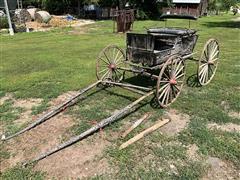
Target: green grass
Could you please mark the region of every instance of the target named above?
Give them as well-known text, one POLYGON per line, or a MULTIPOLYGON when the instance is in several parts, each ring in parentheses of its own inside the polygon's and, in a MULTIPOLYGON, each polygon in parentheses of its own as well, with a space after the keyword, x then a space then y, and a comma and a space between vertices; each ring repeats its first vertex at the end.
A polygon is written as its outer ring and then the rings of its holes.
POLYGON ((44 180, 44 173, 38 171, 34 172, 30 169, 32 168, 24 168, 17 166, 16 167, 9 169, 2 174, 0 176, 1 179, 8 180, 17 180, 15 179, 22 180, 30 179, 35 180, 44 180))
MULTIPOLYGON (((177 137, 169 138, 156 132, 122 151, 118 150, 119 145, 126 140, 119 138, 104 152, 111 165, 119 171, 109 176, 119 179, 167 179, 198 179, 206 173, 207 167, 204 160, 194 161, 188 159, 186 153, 186 145, 195 143, 199 148, 199 152, 202 157, 213 156, 218 157, 225 161, 232 162, 239 170, 240 160, 239 133, 231 133, 207 129, 206 124, 214 122, 221 124, 230 122, 240 125, 240 120, 229 116, 228 111, 230 111, 240 112, 240 76, 239 71, 240 63, 239 58, 240 22, 232 21, 234 17, 230 15, 203 17, 191 24, 192 28, 199 30, 199 39, 195 51, 198 51, 194 58, 198 58, 205 43, 209 38, 216 38, 220 44, 221 59, 217 72, 213 80, 207 87, 193 87, 185 85, 183 92, 178 99, 170 108, 176 109, 180 112, 189 114, 192 118, 188 128, 177 137), (224 100, 230 107, 227 112, 221 104, 224 100), (170 164, 174 165, 177 169, 177 174, 171 171, 170 164), (151 154, 151 160, 144 159, 151 154)), ((96 81, 95 72, 96 55, 108 44, 116 44, 123 48, 125 47, 125 34, 112 34, 112 21, 100 21, 85 28, 86 34, 74 35, 68 32, 72 28, 61 29, 48 32, 26 33, 20 33, 13 36, 7 36, 1 35, 0 45, 1 49, 0 76, 0 98, 7 93, 13 93, 16 98, 44 98, 42 104, 33 108, 32 114, 35 115, 45 111, 48 107, 47 103, 52 99, 65 92, 81 89, 92 82, 96 81)), ((115 110, 123 107, 137 98, 135 94, 113 87, 102 91, 96 90, 80 103, 71 108, 66 112, 77 118, 74 126, 68 133, 72 135, 79 134, 91 126, 93 121, 99 121, 103 118, 107 117, 115 110)), ((154 108, 148 103, 152 100, 149 98, 141 104, 135 112, 123 119, 109 126, 105 130, 110 136, 112 131, 119 132, 125 123, 132 122, 143 114, 150 111, 153 115, 146 124, 141 126, 126 138, 127 139, 149 126, 163 115, 165 110, 154 108)), ((13 124, 22 110, 12 108, 12 101, 7 101, 0 107, 1 123, 11 132, 15 132, 18 128, 13 124)), ((19 177, 42 178, 40 174, 16 167, 5 172, 2 177, 11 179, 20 173, 19 177)), ((144 27, 163 27, 165 22, 153 21, 137 21, 134 25, 134 32, 145 32, 144 27)), ((195 63, 187 62, 187 77, 191 83, 191 76, 196 74, 197 67, 195 63)), ((187 27, 189 23, 182 20, 172 20, 168 22, 168 26, 187 27)), ((1 151, 0 156, 9 157, 8 151, 1 151)), ((107 174, 94 179, 110 179, 107 174)), ((138 83, 142 83, 145 79, 137 79, 138 83)))

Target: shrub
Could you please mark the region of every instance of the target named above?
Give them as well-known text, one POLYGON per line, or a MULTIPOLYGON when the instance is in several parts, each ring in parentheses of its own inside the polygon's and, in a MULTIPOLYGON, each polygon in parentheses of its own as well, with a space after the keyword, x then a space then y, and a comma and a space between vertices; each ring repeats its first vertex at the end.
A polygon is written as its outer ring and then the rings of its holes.
POLYGON ((6 17, 0 17, 0 29, 8 28, 9 26, 8 27, 8 22, 6 17))

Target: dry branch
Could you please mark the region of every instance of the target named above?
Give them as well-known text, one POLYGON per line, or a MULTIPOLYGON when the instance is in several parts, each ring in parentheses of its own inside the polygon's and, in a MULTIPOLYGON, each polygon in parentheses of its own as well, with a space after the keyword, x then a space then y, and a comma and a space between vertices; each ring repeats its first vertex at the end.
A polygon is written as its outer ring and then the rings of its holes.
POLYGON ((138 120, 127 130, 123 133, 122 137, 124 138, 137 127, 145 120, 150 117, 150 114, 146 114, 138 120))
POLYGON ((150 133, 156 130, 162 126, 166 124, 171 120, 167 119, 163 119, 165 120, 161 120, 156 123, 156 124, 140 133, 127 141, 121 145, 119 149, 120 149, 120 150, 125 148, 137 141, 139 140, 150 133))

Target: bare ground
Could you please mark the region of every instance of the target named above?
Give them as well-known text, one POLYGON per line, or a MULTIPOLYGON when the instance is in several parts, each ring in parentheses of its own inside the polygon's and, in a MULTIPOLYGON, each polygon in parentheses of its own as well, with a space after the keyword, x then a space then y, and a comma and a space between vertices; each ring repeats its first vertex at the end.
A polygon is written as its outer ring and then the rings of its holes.
POLYGON ((180 113, 176 110, 175 109, 171 109, 167 112, 167 116, 171 121, 167 124, 160 128, 161 132, 166 135, 172 137, 170 136, 175 136, 187 127, 190 120, 190 116, 186 114, 180 113))
POLYGON ((187 155, 190 160, 194 160, 195 161, 200 159, 200 157, 197 151, 198 151, 199 148, 198 147, 196 144, 193 144, 189 146, 186 153, 187 153, 187 155))
POLYGON ((214 157, 209 157, 207 160, 207 162, 210 166, 210 168, 206 176, 203 177, 202 180, 227 180, 236 179, 240 179, 240 175, 238 170, 229 162, 225 162, 218 158, 214 157))
POLYGON ((49 178, 53 177, 60 178, 78 178, 91 177, 103 174, 107 172, 109 173, 111 170, 108 163, 107 159, 103 157, 103 152, 110 144, 110 142, 104 138, 102 138, 100 134, 96 134, 82 141, 59 152, 39 162, 35 167, 35 169, 47 172, 49 178))
MULTIPOLYGON (((49 178, 55 177, 58 178, 76 178, 91 177, 102 174, 105 172, 111 172, 107 159, 103 157, 103 152, 106 147, 110 145, 109 138, 107 138, 104 132, 88 137, 88 138, 53 155, 37 163, 34 169, 46 172, 49 178)), ((60 114, 43 123, 37 127, 9 141, 5 142, 4 146, 10 154, 10 158, 2 160, 0 169, 3 171, 20 163, 30 160, 62 143, 66 139, 68 130, 74 125, 74 120, 72 116, 61 113, 60 114)), ((10 98, 14 101, 14 107, 21 107, 27 110, 21 115, 21 119, 17 120, 13 123, 21 123, 32 120, 31 113, 32 107, 38 105, 41 101, 41 99, 15 100, 12 95, 9 94, 5 97, 0 99, 1 103, 10 98)), ((54 99, 49 103, 51 107, 59 104, 65 101, 77 93, 77 91, 70 91, 65 93, 54 99)), ((111 138, 116 138, 116 135, 112 135, 111 138)))
POLYGON ((239 132, 240 134, 240 125, 235 124, 231 123, 227 123, 225 124, 219 125, 216 123, 210 123, 212 124, 208 124, 207 127, 210 129, 216 129, 229 132, 239 132))

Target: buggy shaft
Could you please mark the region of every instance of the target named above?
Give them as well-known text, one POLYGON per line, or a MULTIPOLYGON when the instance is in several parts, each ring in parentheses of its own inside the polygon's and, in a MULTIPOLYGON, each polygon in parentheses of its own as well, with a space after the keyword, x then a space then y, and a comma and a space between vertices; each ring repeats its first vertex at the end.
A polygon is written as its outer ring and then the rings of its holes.
POLYGON ((111 123, 112 123, 123 117, 129 113, 132 109, 135 106, 148 97, 154 93, 154 91, 151 91, 147 93, 127 106, 117 112, 111 116, 105 119, 104 119, 94 126, 77 136, 73 137, 69 140, 59 145, 53 149, 43 154, 29 162, 27 162, 23 165, 27 165, 36 162, 45 158, 75 143, 81 140, 97 131, 102 128, 103 128, 111 123))
POLYGON ((79 97, 80 96, 84 93, 90 90, 94 87, 98 85, 101 81, 102 80, 100 80, 96 82, 83 89, 78 92, 78 94, 66 101, 62 104, 55 108, 51 111, 47 113, 38 119, 33 123, 31 124, 27 127, 18 132, 3 139, 2 139, 3 141, 8 140, 21 134, 39 125, 49 119, 56 115, 62 111, 66 108, 76 103, 79 97))

